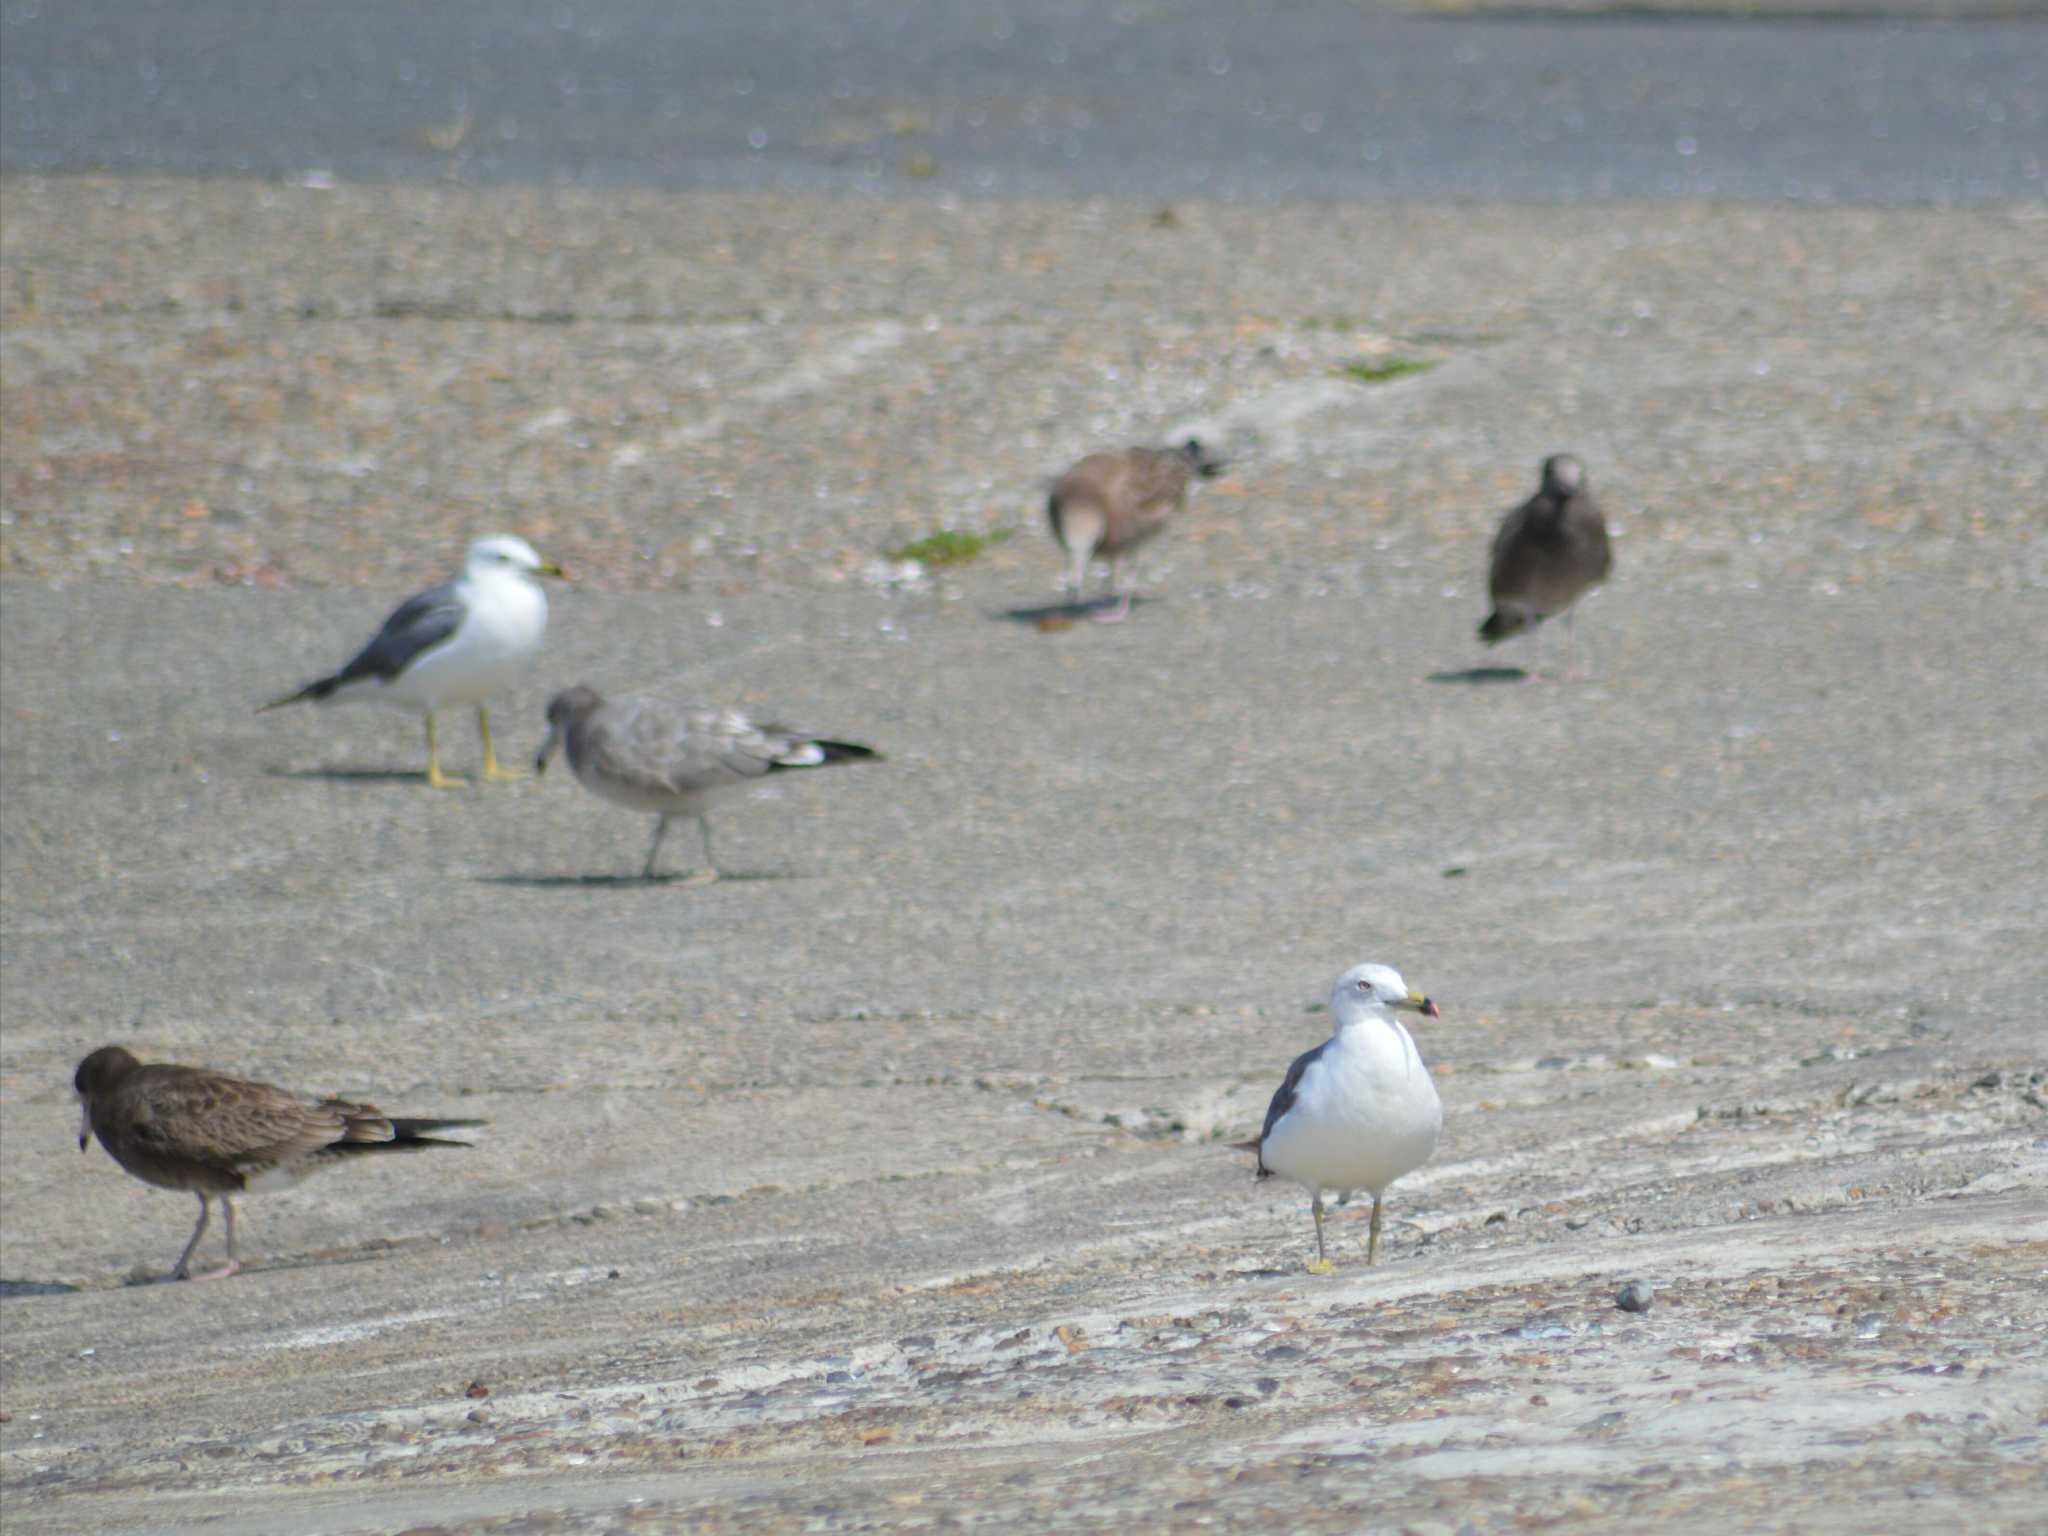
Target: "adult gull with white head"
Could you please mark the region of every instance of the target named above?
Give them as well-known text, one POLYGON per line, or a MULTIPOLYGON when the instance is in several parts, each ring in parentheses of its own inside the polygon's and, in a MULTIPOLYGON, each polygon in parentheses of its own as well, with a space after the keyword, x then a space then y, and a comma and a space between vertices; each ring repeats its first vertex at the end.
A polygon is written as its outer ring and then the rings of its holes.
POLYGON ((1438 1018, 1435 1002, 1408 988, 1399 973, 1384 964, 1364 963, 1347 970, 1334 983, 1329 1004, 1336 1028, 1328 1041, 1296 1058, 1274 1096, 1259 1138, 1235 1145, 1258 1154, 1257 1178, 1280 1175, 1310 1190, 1319 1251, 1311 1270, 1329 1271, 1324 1235, 1323 1190, 1367 1190, 1373 1197, 1367 1263, 1374 1264, 1382 1225, 1384 1192, 1394 1181, 1424 1164, 1435 1152, 1442 1124, 1442 1105, 1409 1030, 1391 1015, 1397 1010, 1438 1018))
POLYGON ((484 758, 482 778, 505 781, 522 775, 502 767, 495 757, 484 699, 519 679, 538 651, 545 632, 548 604, 537 577, 564 575, 556 563, 543 559, 523 537, 499 534, 472 543, 462 575, 408 598, 345 667, 261 708, 258 713, 302 701, 334 702, 371 697, 424 715, 428 761, 425 780, 436 788, 459 787, 466 781, 442 773, 438 760, 434 712, 452 704, 475 704, 484 758))

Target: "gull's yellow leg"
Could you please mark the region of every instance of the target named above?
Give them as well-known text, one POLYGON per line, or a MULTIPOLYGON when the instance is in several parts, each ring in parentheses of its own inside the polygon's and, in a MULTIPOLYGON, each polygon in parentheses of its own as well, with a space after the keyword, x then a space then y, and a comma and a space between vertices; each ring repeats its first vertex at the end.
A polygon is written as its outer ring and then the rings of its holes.
POLYGON ((1375 1194, 1374 1199, 1369 1230, 1368 1265, 1376 1263, 1376 1254, 1381 1231, 1383 1208, 1382 1196, 1375 1194))
POLYGON ((1321 1194, 1319 1190, 1312 1195, 1312 1214, 1315 1224, 1318 1249, 1318 1257, 1306 1266, 1310 1273, 1325 1274, 1334 1272, 1334 1267, 1327 1259, 1324 1234, 1324 1207, 1321 1194))
POLYGON ((459 777, 451 777, 443 773, 439 765, 436 729, 434 714, 430 711, 425 715, 425 726, 428 754, 428 765, 425 777, 429 787, 445 789, 467 787, 467 781, 459 777))
POLYGON ((489 728, 486 709, 479 704, 477 712, 479 732, 483 750, 483 765, 481 776, 483 780, 493 782, 512 782, 527 778, 527 774, 520 770, 503 768, 496 758, 489 728))

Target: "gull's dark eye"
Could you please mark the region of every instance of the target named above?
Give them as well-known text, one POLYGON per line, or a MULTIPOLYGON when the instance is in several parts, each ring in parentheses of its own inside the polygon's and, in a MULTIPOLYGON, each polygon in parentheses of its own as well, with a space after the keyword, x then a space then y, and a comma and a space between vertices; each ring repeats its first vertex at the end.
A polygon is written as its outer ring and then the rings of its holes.
POLYGON ((1370 992, 1372 989, 1372 985, 1369 980, 1362 978, 1356 982, 1356 988, 1362 992, 1370 992))

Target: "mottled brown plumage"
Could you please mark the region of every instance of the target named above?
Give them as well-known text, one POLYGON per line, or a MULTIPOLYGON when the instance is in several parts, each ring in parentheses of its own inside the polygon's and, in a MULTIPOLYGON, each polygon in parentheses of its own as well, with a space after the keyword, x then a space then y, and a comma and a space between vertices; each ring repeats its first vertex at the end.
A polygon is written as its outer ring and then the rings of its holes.
POLYGON ((206 1279, 234 1274, 237 1268, 231 1195, 290 1185, 327 1163, 356 1154, 466 1145, 427 1133, 482 1125, 478 1120, 393 1118, 371 1105, 334 1098, 318 1098, 208 1070, 162 1063, 145 1064, 121 1046, 105 1046, 88 1055, 78 1066, 73 1084, 85 1110, 79 1145, 84 1151, 92 1135, 132 1176, 159 1187, 196 1193, 201 1207, 199 1222, 169 1278, 188 1278, 190 1260, 208 1224, 211 1200, 218 1197, 225 1215, 228 1265, 206 1279))
POLYGON ((1098 553, 1112 558, 1112 588, 1120 600, 1104 617, 1125 618, 1131 606, 1131 594, 1124 581, 1124 561, 1129 552, 1159 532, 1169 519, 1184 508, 1194 479, 1216 475, 1223 464, 1192 437, 1175 449, 1135 447, 1090 454, 1062 473, 1049 495, 1048 514, 1054 536, 1070 557, 1065 587, 1077 602, 1082 592, 1089 562, 1098 553))
POLYGON ((1489 582, 1493 610, 1479 628, 1479 636, 1490 645, 1535 627, 1547 618, 1566 613, 1569 645, 1570 610, 1579 597, 1608 578, 1613 562, 1605 521, 1586 484, 1584 468, 1573 455, 1558 454, 1544 461, 1540 490, 1505 516, 1493 543, 1489 582))
POLYGON ((678 704, 640 696, 608 700, 585 684, 557 693, 547 708, 549 732, 534 762, 537 773, 544 772, 556 749, 565 747, 575 777, 598 797, 659 817, 641 878, 654 879, 657 855, 670 818, 689 815, 701 826, 706 866, 696 879, 719 879, 706 817, 708 802, 726 792, 743 788, 771 773, 882 759, 882 754, 864 745, 818 738, 792 727, 754 721, 736 709, 678 704))

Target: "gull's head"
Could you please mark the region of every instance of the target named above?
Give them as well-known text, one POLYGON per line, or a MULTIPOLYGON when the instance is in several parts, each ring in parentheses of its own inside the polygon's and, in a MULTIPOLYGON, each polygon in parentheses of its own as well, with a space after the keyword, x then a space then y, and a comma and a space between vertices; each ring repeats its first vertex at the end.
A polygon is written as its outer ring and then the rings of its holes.
POLYGON ((530 543, 517 535, 501 534, 477 540, 468 549, 466 571, 471 577, 507 571, 528 576, 564 576, 563 572, 557 564, 540 556, 530 543))
POLYGON ((1419 992, 1411 990, 1397 971, 1383 964, 1368 962, 1353 967, 1338 978, 1332 989, 1331 1010, 1338 1027, 1362 1018, 1382 1015, 1388 1010, 1410 1011, 1430 1017, 1438 1017, 1438 1010, 1434 1002, 1419 992))
POLYGON ((1571 454, 1555 454, 1546 459, 1542 467, 1542 487, 1545 492, 1558 497, 1569 497, 1584 489, 1585 473, 1582 463, 1571 454))
POLYGON ((549 702, 546 713, 549 732, 535 760, 535 773, 543 773, 574 722, 602 705, 604 701, 601 695, 587 685, 577 685, 557 693, 549 702))
POLYGON ((74 1075, 74 1088, 81 1102, 83 1113, 79 1142, 81 1152, 87 1149, 91 1133, 91 1108, 94 1100, 112 1091, 130 1073, 142 1065, 132 1053, 120 1046, 103 1046, 82 1059, 74 1075))

